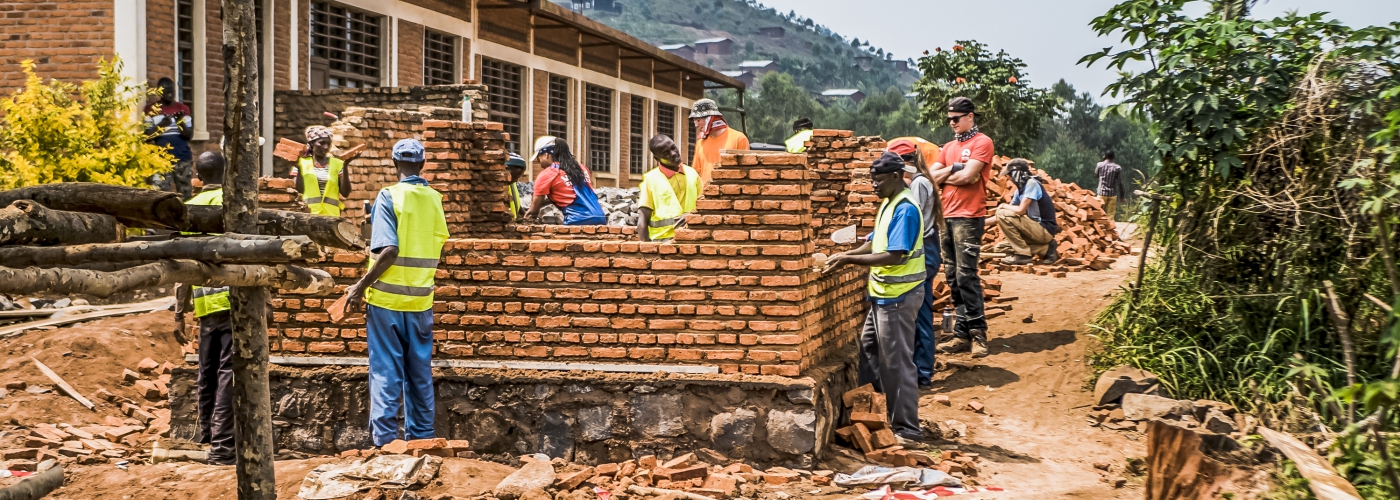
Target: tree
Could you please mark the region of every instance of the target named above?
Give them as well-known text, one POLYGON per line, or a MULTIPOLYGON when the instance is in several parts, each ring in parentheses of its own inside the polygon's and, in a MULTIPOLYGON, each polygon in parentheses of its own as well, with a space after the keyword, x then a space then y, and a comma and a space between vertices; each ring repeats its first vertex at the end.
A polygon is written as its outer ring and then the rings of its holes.
POLYGON ((1036 143, 1034 159, 1037 167, 1065 182, 1073 182, 1084 188, 1093 189, 1098 185, 1095 167, 1105 151, 1115 151, 1117 162, 1125 167, 1122 180, 1127 189, 1132 189, 1156 172, 1155 151, 1147 124, 1113 113, 1107 114, 1088 92, 1079 93, 1063 79, 1050 88, 1052 92, 1064 105, 1063 111, 1044 117, 1041 135, 1036 143))
POLYGON ((1020 59, 1012 57, 1003 50, 993 55, 983 44, 973 41, 958 41, 951 51, 938 50, 935 54, 920 58, 919 67, 923 75, 913 88, 921 104, 921 118, 924 122, 946 127, 946 106, 950 99, 961 96, 971 98, 979 109, 976 118, 980 130, 994 139, 998 153, 1013 156, 1029 156, 1039 136, 1044 117, 1049 116, 1059 109, 1059 100, 1046 89, 1032 88, 1023 70, 1026 66, 1020 59))
POLYGON ((84 82, 78 87, 54 79, 45 85, 34 70, 34 62, 27 60, 20 63, 27 78, 25 87, 7 99, 0 100, 0 119, 0 189, 58 182, 92 182, 130 186, 143 186, 149 176, 169 170, 174 158, 161 147, 148 143, 140 107, 152 92, 125 85, 121 74, 122 62, 115 59, 98 61, 98 79, 84 82))

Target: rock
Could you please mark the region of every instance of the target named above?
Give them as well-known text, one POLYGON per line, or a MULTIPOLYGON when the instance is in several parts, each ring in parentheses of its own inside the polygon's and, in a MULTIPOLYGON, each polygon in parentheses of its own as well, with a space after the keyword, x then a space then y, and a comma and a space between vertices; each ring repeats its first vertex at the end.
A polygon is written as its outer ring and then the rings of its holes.
POLYGON ((955 437, 968 436, 966 424, 956 420, 949 420, 943 423, 948 429, 943 429, 942 425, 940 427, 945 439, 950 439, 955 437))
POLYGON ((756 425, 756 413, 751 410, 740 408, 730 412, 717 414, 712 418, 710 428, 711 440, 715 447, 721 450, 731 450, 748 445, 752 440, 756 425))
POLYGON ((1234 420, 1226 415, 1221 411, 1216 409, 1212 409, 1207 413, 1202 425, 1207 431, 1219 434, 1229 434, 1235 432, 1237 428, 1234 420))
POLYGON ((816 415, 814 411, 769 411, 766 426, 768 437, 768 443, 776 450, 792 454, 804 454, 814 449, 816 438, 815 427, 816 415))
POLYGON ((155 401, 163 399, 161 391, 159 387, 154 382, 145 380, 139 380, 135 382, 135 387, 140 394, 147 400, 155 401))
POLYGON ((1095 387, 1095 395, 1094 400, 1096 405, 1103 405, 1117 402, 1124 394, 1133 393, 1146 393, 1151 388, 1159 383, 1158 377, 1151 373, 1125 365, 1121 365, 1107 371, 1099 377, 1095 387))
POLYGON ((808 387, 799 388, 789 389, 787 392, 787 396, 790 401, 797 404, 812 404, 814 401, 814 392, 812 388, 808 387))
POLYGON ((160 364, 148 357, 140 361, 137 368, 138 371, 145 374, 151 374, 160 368, 160 364))
POLYGON ((584 441, 592 442, 605 440, 612 437, 613 411, 610 406, 597 406, 599 407, 584 408, 578 412, 577 418, 582 430, 582 437, 584 441))
POLYGON ((1219 411, 1229 418, 1233 418, 1236 413, 1235 408, 1228 404, 1211 400, 1200 399, 1193 402, 1194 410, 1194 414, 1197 420, 1204 422, 1207 418, 1208 413, 1213 409, 1219 411))
POLYGON ((128 369, 123 369, 123 381, 127 383, 132 383, 136 381, 141 379, 140 374, 137 373, 128 369))
POLYGON ((715 450, 707 448, 701 448, 694 453, 699 460, 709 464, 720 465, 728 463, 730 460, 727 456, 715 450))
POLYGON ((553 411, 544 413, 544 419, 540 429, 539 438, 539 453, 552 457, 571 457, 575 445, 571 429, 572 429, 573 419, 553 411))
POLYGON ((553 497, 542 489, 538 488, 533 488, 524 492, 519 498, 521 500, 553 500, 553 497))
POLYGON ((1175 400, 1158 396, 1132 393, 1122 395, 1122 407, 1126 419, 1136 421, 1149 420, 1163 418, 1193 417, 1194 407, 1191 402, 1175 400))
POLYGON ((646 394, 637 396, 633 400, 633 413, 632 424, 645 434, 652 437, 677 437, 685 433, 684 422, 684 410, 679 394, 646 394))
POLYGON ((9 390, 18 391, 25 390, 28 386, 27 382, 20 380, 13 380, 5 382, 5 389, 9 390))
POLYGON ((396 439, 382 446, 381 450, 386 453, 391 454, 405 454, 408 450, 408 443, 403 440, 396 439))
POLYGON ((934 395, 934 402, 946 406, 951 406, 951 401, 949 396, 945 395, 934 395))
POLYGON ((522 499, 526 493, 533 489, 538 489, 542 490, 551 486, 555 481, 556 477, 549 457, 543 454, 536 454, 533 461, 525 463, 523 467, 503 479, 493 490, 494 496, 502 500, 511 500, 522 499))

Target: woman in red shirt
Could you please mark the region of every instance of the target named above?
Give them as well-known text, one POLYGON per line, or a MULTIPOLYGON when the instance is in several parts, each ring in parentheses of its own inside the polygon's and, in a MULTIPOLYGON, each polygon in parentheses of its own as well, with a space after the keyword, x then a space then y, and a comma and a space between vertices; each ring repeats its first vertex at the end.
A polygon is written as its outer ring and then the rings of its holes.
POLYGON ((565 140, 549 136, 543 136, 536 140, 534 159, 542 170, 534 185, 534 199, 530 209, 524 218, 531 219, 538 217, 546 199, 563 212, 565 225, 606 225, 606 218, 591 184, 591 173, 575 160, 565 140))

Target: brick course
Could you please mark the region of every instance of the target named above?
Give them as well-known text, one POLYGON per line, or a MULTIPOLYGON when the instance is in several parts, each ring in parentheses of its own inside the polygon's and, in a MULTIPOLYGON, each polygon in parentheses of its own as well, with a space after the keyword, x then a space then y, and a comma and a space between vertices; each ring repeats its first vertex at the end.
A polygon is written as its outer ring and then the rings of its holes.
POLYGON ((398 19, 398 55, 397 86, 402 87, 422 86, 423 76, 424 41, 425 33, 422 25, 398 19))
POLYGON ((114 50, 113 4, 109 1, 102 2, 78 1, 59 3, 22 0, 0 2, 0 49, 0 62, 6 69, 0 76, 0 91, 7 95, 23 87, 25 80, 18 68, 22 60, 35 60, 36 73, 46 80, 53 79, 74 83, 95 78, 97 74, 97 62, 99 58, 110 57, 114 50))

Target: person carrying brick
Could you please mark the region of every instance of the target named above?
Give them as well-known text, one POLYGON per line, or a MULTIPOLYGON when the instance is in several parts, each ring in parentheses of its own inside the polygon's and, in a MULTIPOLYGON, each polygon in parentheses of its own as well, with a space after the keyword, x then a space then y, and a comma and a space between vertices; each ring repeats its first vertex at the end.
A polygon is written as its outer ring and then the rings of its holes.
POLYGON ((744 133, 729 127, 725 121, 717 103, 710 99, 701 99, 695 102, 689 116, 696 131, 696 143, 691 166, 699 172, 704 186, 709 184, 712 171, 720 165, 721 160, 720 151, 728 149, 748 150, 750 146, 748 138, 744 133))
POLYGON ((942 148, 940 161, 932 165, 931 180, 942 187, 941 195, 945 228, 940 239, 942 256, 951 264, 944 272, 957 314, 953 338, 938 347, 937 353, 970 352, 975 359, 988 355, 986 343, 987 322, 984 315, 983 288, 978 272, 981 242, 985 230, 986 206, 986 185, 990 178, 990 168, 994 155, 994 142, 979 130, 975 124, 976 110, 973 101, 965 97, 957 97, 949 101, 946 118, 956 137, 942 148))
POLYGON ((374 446, 382 446, 398 438, 400 398, 404 404, 404 440, 434 438, 434 391, 432 375, 434 276, 448 232, 440 193, 431 188, 420 175, 424 162, 424 146, 416 139, 403 139, 393 147, 392 157, 401 181, 380 191, 369 213, 372 223, 369 269, 347 292, 346 304, 349 311, 365 310, 369 363, 370 407, 369 425, 374 446))
POLYGON ((807 149, 805 143, 811 140, 814 126, 812 120, 806 117, 797 119, 793 124, 794 135, 785 140, 785 148, 788 153, 797 154, 804 153, 807 149))
POLYGON ((696 202, 702 190, 700 176, 692 167, 682 164, 680 150, 671 138, 665 135, 657 135, 649 140, 649 148, 659 165, 644 175, 640 188, 638 234, 641 241, 671 242, 674 238, 676 226, 683 221, 684 215, 695 211, 696 202))
POLYGON ((525 209, 523 203, 519 181, 525 173, 527 165, 523 157, 515 153, 509 153, 508 159, 505 165, 510 178, 508 186, 508 207, 513 218, 518 219, 525 215, 525 209))
POLYGON ((859 350, 858 385, 870 384, 886 395, 888 419, 891 428, 901 441, 923 439, 918 417, 917 369, 912 358, 918 310, 923 305, 926 275, 922 214, 912 192, 906 187, 903 176, 907 166, 896 153, 886 152, 872 164, 871 173, 874 190, 881 199, 873 231, 861 247, 834 255, 827 262, 822 273, 829 273, 847 264, 869 266, 867 292, 870 308, 858 340, 859 350))
POLYGON ((939 227, 942 223, 941 205, 938 192, 929 177, 928 165, 938 160, 939 147, 918 137, 902 137, 889 142, 886 150, 900 156, 902 161, 914 167, 915 172, 905 174, 906 181, 919 207, 923 224, 923 240, 929 243, 925 248, 925 264, 926 274, 923 282, 924 298, 916 319, 916 335, 913 348, 913 359, 917 369, 918 385, 921 389, 932 387, 932 377, 935 365, 936 331, 933 323, 934 279, 941 267, 941 255, 939 247, 933 243, 939 241, 939 227))
POLYGON ((324 126, 314 125, 306 128, 307 150, 297 162, 296 188, 302 195, 310 213, 318 215, 339 216, 345 207, 342 199, 349 196, 351 189, 349 168, 342 160, 328 154, 331 146, 332 130, 324 126))
POLYGON ((1054 237, 1060 230, 1056 222, 1056 213, 1052 196, 1043 189, 1043 182, 1032 174, 1028 160, 1021 158, 1016 158, 1007 163, 1005 173, 1017 187, 1010 204, 1001 204, 996 210, 996 220, 1006 239, 998 244, 997 251, 1010 251, 1010 255, 1001 261, 1009 265, 1026 265, 1032 263, 1032 256, 1039 257, 1042 264, 1052 264, 1059 258, 1054 237))
POLYGON ((151 142, 166 149, 176 160, 171 170, 163 175, 155 183, 160 190, 176 192, 184 199, 189 199, 193 193, 192 180, 192 152, 188 143, 193 138, 193 123, 189 106, 177 101, 174 81, 167 77, 163 77, 158 80, 157 86, 161 92, 157 102, 147 104, 144 109, 147 136, 155 135, 151 142))
MULTIPOLYGON (((185 313, 191 298, 195 315, 199 320, 198 370, 197 374, 198 402, 198 442, 210 445, 208 462, 215 465, 233 465, 235 461, 235 441, 233 427, 233 391, 231 306, 228 287, 182 287, 178 289, 176 321, 183 328, 185 313)), ((197 175, 204 184, 199 194, 185 202, 188 205, 223 206, 223 195, 221 187, 225 165, 225 159, 217 152, 204 152, 198 159, 196 166, 197 175)))
POLYGON ((568 225, 605 225, 607 221, 592 185, 591 172, 574 158, 566 141, 552 136, 542 136, 535 141, 533 159, 541 171, 534 184, 534 197, 525 219, 537 219, 546 201, 553 204, 563 213, 563 224, 568 225))

